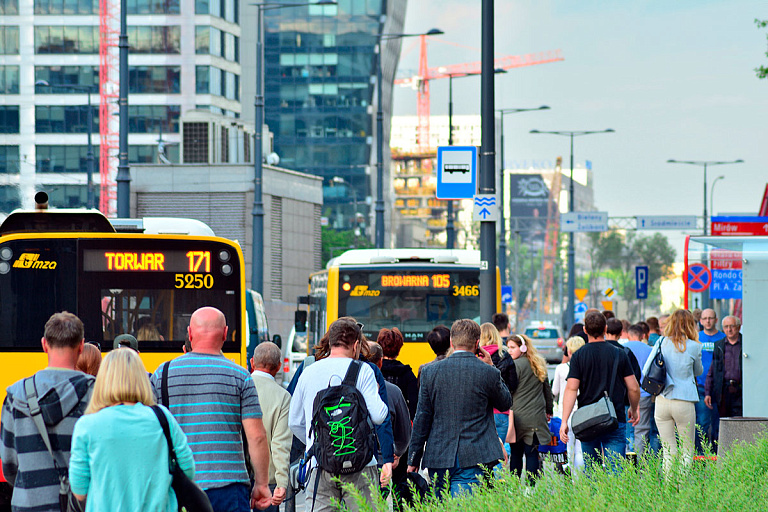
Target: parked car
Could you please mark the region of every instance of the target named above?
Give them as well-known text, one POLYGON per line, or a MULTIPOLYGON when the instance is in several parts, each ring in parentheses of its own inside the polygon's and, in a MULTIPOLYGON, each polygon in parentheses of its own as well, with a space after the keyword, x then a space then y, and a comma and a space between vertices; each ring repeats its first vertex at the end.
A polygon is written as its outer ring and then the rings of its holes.
POLYGON ((527 326, 524 333, 527 337, 531 339, 534 345, 542 357, 546 359, 548 363, 560 363, 562 359, 564 340, 562 332, 554 323, 545 321, 534 321, 527 326))
POLYGON ((283 351, 284 359, 284 379, 282 384, 285 388, 290 383, 297 369, 307 356, 307 332, 297 332, 293 327, 283 351))

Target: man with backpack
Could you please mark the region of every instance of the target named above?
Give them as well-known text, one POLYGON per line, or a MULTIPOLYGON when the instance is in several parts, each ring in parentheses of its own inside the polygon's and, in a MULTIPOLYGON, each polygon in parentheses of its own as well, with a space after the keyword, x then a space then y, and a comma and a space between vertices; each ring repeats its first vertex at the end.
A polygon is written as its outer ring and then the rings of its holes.
POLYGON ((370 367, 357 361, 362 341, 362 326, 346 317, 335 321, 329 328, 330 355, 306 368, 299 379, 291 400, 288 426, 298 438, 305 441, 312 474, 306 485, 306 511, 318 512, 337 510, 334 501, 344 503, 349 511, 356 512, 358 505, 341 484, 353 484, 367 501, 371 500, 370 485, 377 481, 386 486, 391 478, 392 463, 384 464, 379 477, 374 455, 376 442, 373 424, 381 424, 388 416, 388 408, 379 396, 374 374, 370 367))
POLYGON ((13 487, 11 509, 15 511, 57 512, 61 510, 60 500, 70 494, 67 471, 69 462, 71 437, 77 420, 83 415, 91 396, 94 378, 76 370, 75 366, 84 345, 84 327, 80 319, 71 313, 62 312, 52 315, 45 325, 42 347, 47 356, 48 366, 28 378, 19 381, 8 388, 2 411, 0 454, 4 476, 13 487))

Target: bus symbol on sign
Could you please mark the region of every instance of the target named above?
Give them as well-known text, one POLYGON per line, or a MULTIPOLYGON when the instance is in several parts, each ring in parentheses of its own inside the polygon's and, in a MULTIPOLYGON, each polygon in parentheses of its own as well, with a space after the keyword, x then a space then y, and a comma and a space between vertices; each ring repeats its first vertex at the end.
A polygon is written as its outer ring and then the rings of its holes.
POLYGON ((463 174, 470 172, 470 164, 446 164, 443 166, 444 172, 451 174, 458 172, 463 174))

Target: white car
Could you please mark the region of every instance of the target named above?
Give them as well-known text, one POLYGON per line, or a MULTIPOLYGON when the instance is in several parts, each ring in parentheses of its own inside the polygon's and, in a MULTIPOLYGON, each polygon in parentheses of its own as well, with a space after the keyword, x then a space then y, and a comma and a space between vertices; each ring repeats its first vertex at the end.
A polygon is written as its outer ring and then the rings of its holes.
POLYGON ((533 344, 542 357, 544 357, 548 363, 559 363, 562 361, 564 340, 562 333, 556 325, 550 322, 542 321, 532 322, 525 329, 524 334, 532 340, 533 344))
POLYGON ((294 375, 296 370, 301 364, 307 356, 307 336, 306 332, 296 332, 293 327, 286 343, 284 343, 282 348, 283 356, 283 368, 280 370, 283 376, 282 385, 287 388, 294 375))

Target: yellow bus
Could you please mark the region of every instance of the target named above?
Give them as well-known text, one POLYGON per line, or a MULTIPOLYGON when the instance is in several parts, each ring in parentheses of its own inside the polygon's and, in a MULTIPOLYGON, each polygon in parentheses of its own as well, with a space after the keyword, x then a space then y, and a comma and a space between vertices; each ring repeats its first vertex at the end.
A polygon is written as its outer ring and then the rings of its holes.
MULTIPOLYGON (((376 341, 380 329, 397 327, 403 334, 406 342, 398 359, 417 371, 420 365, 435 358, 424 338, 436 326, 441 324, 449 327, 457 319, 470 318, 480 323, 480 252, 471 250, 426 249, 361 249, 348 251, 328 262, 326 269, 311 275, 309 281, 309 296, 299 300, 309 305, 307 328, 308 348, 317 343, 333 321, 343 316, 351 316, 365 325, 364 332, 367 338, 376 341)), ((501 311, 501 294, 497 269, 496 311, 501 311)))
MULTIPOLYGON (((153 373, 160 364, 181 354, 191 313, 201 306, 214 306, 225 314, 230 332, 222 350, 226 357, 245 368, 246 338, 244 260, 237 242, 213 236, 116 232, 115 225, 124 228, 124 223, 112 223, 96 210, 13 211, 0 226, 0 401, 10 384, 45 367, 48 362, 40 344, 45 322, 53 313, 66 310, 76 314, 84 323, 86 341, 98 344, 103 352, 111 351, 115 336, 125 333, 149 333, 149 339, 140 340, 139 349, 147 370, 153 373)), ((171 225, 173 220, 160 222, 168 228, 165 232, 178 233, 171 225)))

